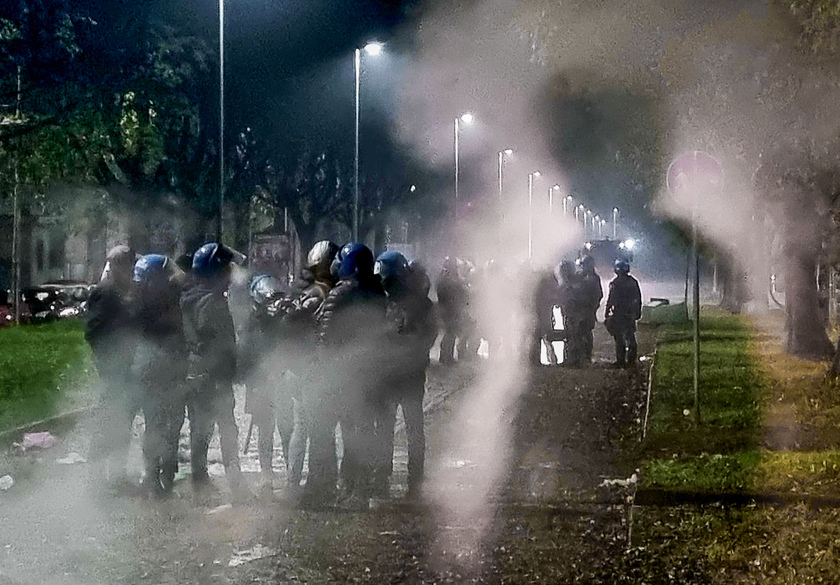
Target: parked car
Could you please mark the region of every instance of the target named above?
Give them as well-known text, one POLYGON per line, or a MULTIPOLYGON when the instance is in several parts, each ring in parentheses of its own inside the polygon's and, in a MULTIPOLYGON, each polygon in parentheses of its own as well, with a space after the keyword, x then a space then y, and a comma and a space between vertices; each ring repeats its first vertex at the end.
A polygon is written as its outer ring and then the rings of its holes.
POLYGON ((33 323, 46 322, 64 318, 80 316, 86 311, 91 285, 83 281, 61 280, 47 283, 24 290, 22 298, 28 309, 33 323))

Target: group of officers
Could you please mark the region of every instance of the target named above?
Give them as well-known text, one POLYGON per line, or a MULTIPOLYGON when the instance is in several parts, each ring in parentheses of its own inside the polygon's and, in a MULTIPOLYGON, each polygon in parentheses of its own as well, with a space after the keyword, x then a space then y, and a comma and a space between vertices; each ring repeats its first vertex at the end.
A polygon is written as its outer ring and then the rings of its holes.
MULTIPOLYGON (((549 364, 556 365, 558 360, 552 342, 564 340, 563 363, 570 367, 584 367, 592 362, 594 341, 593 332, 598 321, 597 316, 603 297, 601 279, 591 256, 585 255, 575 262, 565 260, 559 266, 556 274, 552 271, 544 272, 538 282, 534 301, 535 311, 535 332, 532 343, 531 359, 534 364, 541 364, 541 345, 545 345, 549 364), (563 331, 556 331, 554 307, 561 308, 563 331)), ((641 318, 642 298, 639 282, 630 274, 630 263, 624 259, 617 259, 614 263, 615 278, 609 283, 609 290, 604 315, 604 323, 608 331, 615 338, 616 367, 625 367, 635 363, 637 357, 636 322, 641 318)))
MULTIPOLYGON (((320 241, 308 252, 302 285, 293 289, 268 273, 251 278, 249 319, 238 336, 227 300, 236 253, 220 243, 205 243, 184 263, 159 254, 136 255, 128 246, 117 246, 108 253, 101 281, 90 294, 86 334, 103 387, 91 451, 96 482, 123 483, 133 418, 141 410, 146 423, 142 443, 145 471, 142 490, 155 498, 171 494, 179 464, 178 453, 181 429, 188 415, 191 479, 197 494, 213 493, 208 470, 208 448, 217 425, 223 466, 234 501, 252 497, 239 469, 239 432, 234 415, 234 382, 246 384, 246 412, 252 414, 246 449, 255 429, 263 487, 270 492, 274 482, 273 461, 275 428, 281 438, 290 492, 305 506, 331 505, 341 498, 349 505, 365 507, 370 499, 389 496, 396 408, 401 405, 408 441, 408 497, 417 497, 423 479, 425 442, 422 405, 430 350, 438 334, 438 316, 430 297, 430 279, 423 267, 390 250, 377 257, 363 244, 320 241), (340 428, 344 455, 338 460, 335 429, 340 428), (300 488, 307 445, 309 458, 305 486, 300 488)), ((592 331, 602 296, 600 280, 589 256, 577 263, 563 262, 558 273, 547 272, 535 286, 532 356, 538 363, 541 343, 546 344, 553 364, 554 306, 560 306, 564 318, 565 365, 580 366, 592 359, 592 331)), ((470 282, 455 260, 447 259, 437 283, 438 308, 443 331, 440 360, 444 364, 460 357, 474 355, 477 349, 469 314, 470 282)), ((641 294, 626 262, 617 261, 606 308, 607 327, 616 339, 617 362, 622 365, 636 361, 635 324, 641 312, 641 294)))
POLYGON ((158 498, 171 493, 178 466, 179 437, 186 411, 189 421, 191 479, 197 494, 212 492, 208 468, 208 447, 217 424, 225 473, 234 500, 252 497, 240 470, 238 430, 234 416, 234 381, 247 384, 246 408, 258 433, 258 451, 265 487, 271 487, 274 428, 282 438, 290 488, 305 505, 324 505, 336 502, 339 466, 336 448, 336 426, 340 425, 343 449, 340 471, 343 497, 360 504, 389 494, 396 406, 401 404, 408 437, 408 497, 416 496, 423 476, 425 445, 422 404, 429 351, 437 335, 437 323, 429 295, 430 281, 424 270, 393 250, 374 258, 370 249, 360 244, 337 245, 322 240, 308 253, 304 286, 291 290, 269 275, 257 275, 250 281, 251 313, 239 343, 227 300, 235 253, 220 243, 207 243, 193 254, 185 272, 165 255, 149 254, 138 257, 125 245, 110 250, 102 278, 90 295, 86 335, 104 388, 92 445, 96 479, 124 483, 125 461, 134 415, 142 409, 146 423, 142 446, 145 468, 142 491, 158 498), (304 489, 298 492, 307 442, 309 451, 309 471, 304 489))

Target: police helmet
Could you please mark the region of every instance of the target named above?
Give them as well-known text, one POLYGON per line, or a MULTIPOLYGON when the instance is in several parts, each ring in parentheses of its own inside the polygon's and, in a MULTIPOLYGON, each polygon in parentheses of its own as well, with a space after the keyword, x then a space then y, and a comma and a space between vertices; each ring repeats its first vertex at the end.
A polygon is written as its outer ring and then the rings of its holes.
POLYGON ((318 242, 312 247, 307 256, 306 267, 314 273, 328 271, 334 258, 339 250, 338 245, 328 240, 323 240, 318 242))
POLYGON ((391 251, 385 251, 376 260, 374 267, 374 274, 379 275, 382 281, 390 279, 405 280, 409 271, 409 265, 407 260, 401 252, 391 251))
POLYGON ((252 279, 249 291, 250 296, 255 305, 263 305, 275 299, 283 294, 283 284, 277 279, 269 275, 257 275, 252 279))
POLYGON ((212 242, 203 245, 193 254, 191 272, 199 277, 206 278, 212 278, 220 275, 230 264, 234 257, 233 251, 220 243, 212 242))
POLYGON ((630 263, 625 259, 615 259, 614 270, 616 274, 629 274, 630 270, 630 263))
POLYGON ((159 254, 148 254, 140 257, 134 265, 133 272, 132 281, 137 284, 149 284, 162 276, 169 276, 170 261, 167 256, 159 254))
POLYGON ((373 274, 373 267, 374 259, 373 254, 367 246, 359 243, 348 243, 343 246, 336 257, 337 263, 337 276, 341 279, 348 279, 353 277, 360 278, 364 278, 373 274))

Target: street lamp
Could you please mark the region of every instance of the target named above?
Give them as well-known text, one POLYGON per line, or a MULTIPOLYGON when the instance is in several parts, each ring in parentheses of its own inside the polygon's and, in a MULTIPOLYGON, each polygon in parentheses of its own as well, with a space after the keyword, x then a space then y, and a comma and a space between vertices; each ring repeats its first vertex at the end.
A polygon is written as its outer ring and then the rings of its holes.
POLYGON ((584 241, 588 240, 589 236, 590 224, 589 219, 593 213, 589 210, 586 210, 584 214, 583 220, 584 228, 584 241))
POLYGON ((467 125, 473 124, 475 118, 472 113, 467 112, 454 119, 454 152, 455 174, 455 213, 457 218, 457 209, 459 197, 459 162, 460 150, 459 146, 460 126, 461 122, 467 125))
POLYGON ((219 163, 220 171, 219 178, 220 182, 219 189, 219 205, 216 229, 216 240, 221 243, 222 236, 222 218, 224 199, 224 108, 224 0, 219 0, 219 31, 220 65, 219 75, 220 83, 220 116, 219 139, 220 143, 219 154, 219 163))
POLYGON ((569 195, 563 198, 563 208, 564 218, 568 217, 567 216, 567 204, 571 204, 573 200, 572 196, 570 195, 569 195))
POLYGON ((513 149, 508 148, 498 152, 498 173, 499 195, 499 211, 500 225, 503 219, 503 183, 504 161, 513 154, 513 149))
POLYGON ((598 227, 599 238, 603 238, 602 232, 602 228, 607 224, 606 220, 602 219, 601 219, 599 224, 598 227))
POLYGON ((528 192, 529 196, 528 213, 528 260, 532 258, 533 218, 532 210, 533 196, 533 188, 534 178, 540 178, 541 174, 538 170, 528 175, 528 192))
POLYGON ((553 187, 549 188, 548 192, 549 198, 549 216, 553 216, 553 199, 554 191, 560 191, 560 186, 556 183, 553 187))
POLYGON ((617 225, 619 210, 617 207, 614 207, 613 212, 613 222, 612 226, 613 228, 613 239, 614 241, 617 237, 617 225))
MULTIPOLYGON (((360 114, 360 77, 361 55, 362 49, 356 48, 354 54, 355 80, 355 140, 354 163, 354 195, 352 241, 358 241, 359 235, 359 140, 360 114)), ((382 50, 382 43, 370 42, 363 47, 364 51, 371 56, 376 56, 380 54, 382 50)))

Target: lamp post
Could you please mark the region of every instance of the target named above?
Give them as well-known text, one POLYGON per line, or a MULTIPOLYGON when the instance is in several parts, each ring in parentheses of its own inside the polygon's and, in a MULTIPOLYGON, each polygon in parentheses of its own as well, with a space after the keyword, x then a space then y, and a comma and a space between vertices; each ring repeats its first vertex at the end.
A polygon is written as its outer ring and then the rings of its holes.
POLYGON ((219 166, 220 170, 219 177, 219 195, 218 210, 216 230, 216 238, 219 243, 222 239, 222 219, 224 200, 224 178, 225 174, 224 167, 224 113, 225 109, 224 104, 224 0, 219 0, 219 40, 220 56, 219 85, 220 89, 219 144, 219 166))
POLYGON ((566 218, 568 214, 567 211, 567 204, 571 204, 573 200, 572 196, 570 195, 569 195, 563 198, 563 210, 564 218, 566 218))
POLYGON ((600 238, 604 237, 603 236, 602 231, 603 227, 607 224, 606 220, 602 219, 601 219, 598 227, 599 237, 600 238))
MULTIPOLYGON (((355 121, 354 166, 354 195, 353 216, 352 237, 353 241, 358 241, 359 235, 360 212, 359 211, 360 203, 359 180, 359 145, 360 123, 360 79, 361 53, 362 49, 356 48, 354 54, 355 84, 355 121)), ((363 48, 366 53, 371 56, 376 56, 380 54, 382 50, 382 43, 374 42, 370 42, 363 48)))
POLYGON ((553 216, 553 200, 554 192, 560 190, 560 186, 556 184, 548 189, 549 201, 549 217, 553 216))
POLYGON ((474 115, 468 112, 454 119, 454 153, 455 197, 455 215, 457 219, 457 210, 459 199, 459 165, 460 149, 459 145, 460 129, 460 123, 462 122, 468 125, 474 121, 474 115))
POLYGON ((538 171, 528 174, 528 192, 529 196, 528 211, 528 259, 532 259, 533 237, 533 212, 532 214, 533 206, 533 189, 534 179, 540 177, 541 173, 538 171))
POLYGON ((507 157, 511 156, 513 153, 513 149, 508 148, 498 152, 498 174, 499 196, 499 212, 500 228, 502 223, 504 214, 503 213, 503 196, 504 184, 503 180, 504 174, 504 163, 507 157))
POLYGON ((613 225, 612 223, 613 230, 613 239, 614 241, 617 237, 617 224, 619 211, 617 207, 613 207, 613 225))

